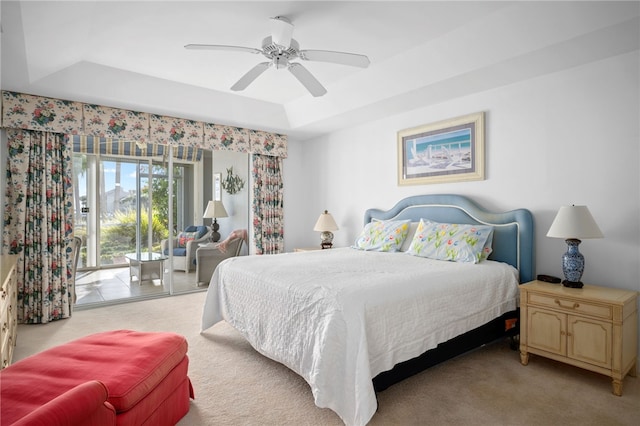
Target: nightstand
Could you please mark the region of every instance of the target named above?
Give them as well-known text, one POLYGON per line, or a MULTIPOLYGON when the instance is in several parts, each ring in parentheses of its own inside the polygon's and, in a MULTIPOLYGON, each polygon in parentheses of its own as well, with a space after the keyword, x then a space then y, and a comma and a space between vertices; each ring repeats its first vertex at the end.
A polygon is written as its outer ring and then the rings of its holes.
POLYGON ((311 251, 320 250, 323 248, 319 247, 307 247, 303 248, 294 248, 294 252, 304 252, 311 251))
POLYGON ((521 364, 528 365, 529 354, 535 354, 609 376, 612 380, 613 394, 622 396, 622 381, 626 374, 636 377, 638 333, 637 324, 637 292, 591 285, 587 285, 579 289, 538 281, 533 281, 520 286, 520 306, 521 310, 520 345, 521 364))

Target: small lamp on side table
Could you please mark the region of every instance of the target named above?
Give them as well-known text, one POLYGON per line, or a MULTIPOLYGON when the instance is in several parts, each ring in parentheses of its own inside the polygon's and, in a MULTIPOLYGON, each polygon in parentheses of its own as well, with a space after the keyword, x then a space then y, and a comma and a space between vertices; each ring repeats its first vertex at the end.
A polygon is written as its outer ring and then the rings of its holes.
POLYGON ((213 220, 211 227, 211 241, 216 242, 220 240, 219 228, 219 224, 217 222, 217 218, 221 218, 228 217, 227 213, 224 206, 220 200, 213 201, 209 201, 205 211, 202 218, 212 218, 213 220))
POLYGON ((591 238, 603 238, 603 234, 586 206, 562 206, 558 212, 547 234, 548 237, 560 238, 564 238, 568 246, 568 250, 563 256, 562 260, 563 272, 565 279, 562 283, 565 287, 578 288, 582 288, 584 284, 580 281, 582 276, 584 268, 584 257, 579 251, 578 247, 582 239, 591 238))
POLYGON ((321 249, 328 249, 332 247, 333 233, 331 232, 339 229, 332 215, 326 210, 319 217, 314 227, 314 231, 318 231, 321 232, 321 249))

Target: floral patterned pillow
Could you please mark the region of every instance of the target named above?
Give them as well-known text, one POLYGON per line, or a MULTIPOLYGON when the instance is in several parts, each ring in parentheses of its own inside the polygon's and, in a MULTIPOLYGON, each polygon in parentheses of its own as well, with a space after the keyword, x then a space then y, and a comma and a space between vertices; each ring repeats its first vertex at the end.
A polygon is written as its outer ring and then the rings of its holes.
POLYGON ((421 219, 407 254, 435 259, 461 262, 478 263, 488 257, 492 250, 491 246, 493 237, 493 226, 439 223, 421 219))
POLYGON ((199 237, 199 233, 200 232, 197 231, 193 232, 183 232, 179 233, 178 237, 178 241, 177 248, 186 248, 188 242, 196 239, 199 237))
POLYGON ((407 252, 409 249, 417 228, 419 222, 415 222, 413 221, 409 223, 409 230, 407 236, 407 237, 402 244, 400 251, 405 252, 407 252))
POLYGON ((366 225, 352 247, 361 250, 388 252, 395 252, 399 250, 407 236, 409 229, 410 220, 394 221, 384 221, 374 220, 366 225))

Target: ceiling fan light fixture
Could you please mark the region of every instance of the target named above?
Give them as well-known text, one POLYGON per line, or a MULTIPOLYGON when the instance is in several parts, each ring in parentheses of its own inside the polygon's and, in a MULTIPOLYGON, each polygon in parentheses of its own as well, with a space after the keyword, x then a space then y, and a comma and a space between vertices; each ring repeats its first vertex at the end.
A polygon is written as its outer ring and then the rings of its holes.
POLYGON ((291 41, 293 29, 293 25, 291 23, 286 17, 281 16, 277 16, 270 19, 271 23, 271 27, 272 39, 273 43, 285 50, 289 48, 291 41))

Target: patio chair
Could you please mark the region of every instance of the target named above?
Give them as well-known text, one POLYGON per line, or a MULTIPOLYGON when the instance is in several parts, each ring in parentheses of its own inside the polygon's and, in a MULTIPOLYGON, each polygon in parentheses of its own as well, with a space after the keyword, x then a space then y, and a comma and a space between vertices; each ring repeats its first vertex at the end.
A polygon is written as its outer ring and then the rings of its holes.
MULTIPOLYGON (((193 266, 193 262, 195 258, 196 251, 200 244, 207 243, 210 235, 210 230, 205 226, 189 226, 175 238, 173 240, 173 262, 172 266, 173 270, 179 270, 189 272, 193 266)), ((165 256, 169 256, 169 240, 161 240, 161 248, 162 252, 165 256)))
POLYGON ((198 286, 203 283, 209 284, 214 271, 218 265, 222 261, 231 257, 235 257, 240 255, 243 243, 246 237, 246 234, 237 236, 233 235, 221 243, 214 243, 198 248, 196 252, 196 283, 198 286))

